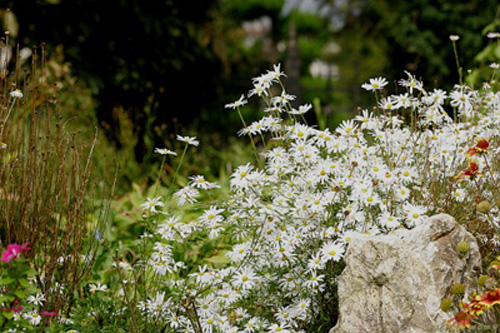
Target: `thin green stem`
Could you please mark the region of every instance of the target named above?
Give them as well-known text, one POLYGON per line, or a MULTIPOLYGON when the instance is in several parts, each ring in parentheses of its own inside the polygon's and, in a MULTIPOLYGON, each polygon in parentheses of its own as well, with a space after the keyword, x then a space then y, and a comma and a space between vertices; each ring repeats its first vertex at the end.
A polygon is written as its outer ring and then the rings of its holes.
POLYGON ((4 139, 3 138, 3 133, 8 119, 15 104, 16 100, 14 99, 10 107, 6 117, 3 122, 0 134, 0 138, 4 139))
POLYGON ((172 181, 172 185, 174 185, 177 178, 178 174, 179 171, 183 161, 189 145, 187 144, 186 144, 182 154, 178 165, 174 174, 173 180, 172 181))
POLYGON ((161 173, 162 173, 166 158, 164 155, 159 169, 158 174, 156 181, 155 188, 156 186, 155 193, 154 197, 156 197, 158 193, 160 185, 161 173))
POLYGON ((265 150, 267 146, 264 135, 262 133, 260 134, 261 138, 261 139, 263 143, 264 148, 265 150))
POLYGON ((117 258, 113 258, 116 264, 116 266, 118 274, 124 293, 124 297, 126 302, 126 306, 128 307, 131 317, 133 332, 140 332, 135 316, 135 310, 131 303, 130 298, 129 298, 127 293, 125 284, 123 284, 123 278, 122 276, 120 267, 117 258))
MULTIPOLYGON (((252 136, 250 132, 248 132, 248 135, 253 148, 256 159, 260 166, 262 167, 260 159, 258 155, 257 147, 256 147, 252 136)), ((237 107, 237 111, 239 115, 243 125, 246 130, 247 126, 242 115, 239 107, 237 107)))
POLYGON ((496 72, 497 74, 497 70, 496 67, 493 71, 492 75, 490 79, 490 83, 491 82, 495 80, 496 72))
POLYGON ((459 76, 459 81, 461 86, 463 85, 462 70, 459 63, 458 52, 456 47, 456 43, 453 39, 452 43, 455 57, 458 72, 459 76))

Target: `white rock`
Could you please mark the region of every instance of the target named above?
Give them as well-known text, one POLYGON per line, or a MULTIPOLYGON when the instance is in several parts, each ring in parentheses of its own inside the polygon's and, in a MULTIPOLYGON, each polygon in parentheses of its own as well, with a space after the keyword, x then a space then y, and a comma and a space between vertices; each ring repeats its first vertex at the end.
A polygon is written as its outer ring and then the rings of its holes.
POLYGON ((401 229, 388 235, 362 236, 352 240, 346 255, 346 267, 339 280, 339 322, 329 333, 360 333, 445 332, 444 323, 453 315, 440 310, 440 301, 448 295, 451 286, 459 282, 471 287, 475 284, 474 274, 480 273, 481 259, 477 243, 472 235, 449 215, 439 214, 428 219, 411 230, 401 229), (467 241, 471 246, 470 252, 464 256, 458 253, 456 246, 459 241, 467 241))

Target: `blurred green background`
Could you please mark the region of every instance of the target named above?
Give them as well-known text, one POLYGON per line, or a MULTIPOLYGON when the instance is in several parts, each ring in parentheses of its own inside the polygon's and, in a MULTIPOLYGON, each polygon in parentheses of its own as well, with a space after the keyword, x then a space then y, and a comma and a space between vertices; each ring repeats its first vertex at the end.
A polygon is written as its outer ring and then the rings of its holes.
MULTIPOLYGON (((27 65, 43 43, 55 98, 68 117, 76 116, 75 129, 92 134, 96 125, 102 133, 99 148, 104 157, 98 166, 103 170, 113 169, 112 158, 120 164, 118 191, 123 194, 131 190, 133 183, 151 183, 157 173, 153 167, 159 160, 152 155, 154 147, 181 148, 174 140, 176 134, 198 136, 203 143, 196 153, 192 154, 182 172, 184 178, 194 173, 206 173, 224 181, 235 165, 245 162, 252 156, 245 139, 237 139, 235 134, 241 126, 238 114, 223 107, 251 88, 251 78, 280 63, 287 74, 286 88, 298 97, 298 103, 315 103, 322 112, 309 114, 308 123, 331 127, 373 103, 373 96, 361 90, 360 85, 370 77, 385 76, 392 82, 404 76, 403 70, 411 71, 428 85, 449 88, 459 80, 449 35, 456 34, 461 37, 458 43, 460 61, 464 69, 485 67, 500 56, 499 45, 485 37, 487 32, 500 30, 499 0, 439 0, 399 1, 377 0, 164 0, 150 1, 128 0, 5 0, 0 3, 0 19, 4 30, 9 32, 2 58, 9 57, 5 50, 20 48, 20 57, 11 56, 4 70, 23 62, 27 65)), ((248 122, 261 116, 259 101, 253 101, 243 110, 248 122)), ((166 170, 170 173, 175 160, 167 161, 166 170)))

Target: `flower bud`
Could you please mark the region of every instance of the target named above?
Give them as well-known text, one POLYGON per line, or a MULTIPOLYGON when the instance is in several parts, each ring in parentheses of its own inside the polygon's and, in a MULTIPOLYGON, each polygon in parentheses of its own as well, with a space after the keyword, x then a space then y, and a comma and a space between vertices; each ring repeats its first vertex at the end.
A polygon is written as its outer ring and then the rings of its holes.
POLYGON ((460 253, 464 254, 470 251, 470 245, 469 243, 465 241, 462 241, 457 244, 457 249, 460 253))
POLYGON ((446 311, 448 311, 453 303, 452 299, 450 298, 445 298, 441 301, 440 306, 441 310, 446 311))
POLYGON ((498 259, 493 261, 489 264, 489 266, 487 270, 488 274, 492 275, 496 277, 498 277, 500 272, 500 262, 498 259))
POLYGON ((476 205, 476 209, 480 212, 483 213, 487 213, 491 210, 491 206, 492 206, 490 201, 486 200, 482 201, 476 205))
POLYGON ((481 275, 478 279, 477 281, 479 286, 484 287, 486 283, 487 280, 491 278, 490 277, 489 275, 481 275))
POLYGON ((465 287, 464 285, 460 283, 455 283, 451 288, 451 293, 456 294, 464 294, 465 292, 465 287))
POLYGON ((489 267, 494 267, 494 268, 500 265, 500 261, 499 260, 496 260, 492 261, 489 265, 489 267))

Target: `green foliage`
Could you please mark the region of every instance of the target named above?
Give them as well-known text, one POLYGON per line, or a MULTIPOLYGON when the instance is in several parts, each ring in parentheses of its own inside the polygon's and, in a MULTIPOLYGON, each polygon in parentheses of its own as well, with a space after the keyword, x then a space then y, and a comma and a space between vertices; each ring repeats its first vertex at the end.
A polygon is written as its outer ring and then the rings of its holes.
POLYGON ((264 15, 269 15, 274 19, 278 17, 284 3, 284 0, 224 0, 220 2, 221 10, 232 15, 235 20, 247 20, 257 18, 264 15))
MULTIPOLYGON (((491 70, 489 66, 492 63, 500 63, 500 44, 497 37, 492 39, 489 39, 488 43, 474 58, 476 66, 469 72, 468 71, 467 82, 474 84, 491 79, 499 79, 494 76, 492 78, 491 70)), ((493 33, 497 32, 500 28, 500 19, 497 18, 483 29, 482 34, 487 36, 488 33, 493 33)))
POLYGON ((35 307, 25 302, 27 297, 41 291, 40 289, 33 287, 29 280, 36 278, 36 271, 30 267, 30 261, 23 258, 18 257, 8 262, 0 262, 0 290, 3 290, 0 294, 0 329, 2 332, 8 329, 13 329, 34 330, 35 326, 31 324, 28 319, 16 314, 22 310, 27 312, 35 307))
POLYGON ((391 65, 385 68, 390 74, 389 78, 395 78, 394 72, 404 68, 415 72, 429 80, 436 80, 441 83, 453 83, 457 77, 453 53, 450 47, 444 47, 443 43, 447 42, 450 35, 457 35, 461 37, 458 45, 461 62, 467 64, 472 64, 477 51, 481 48, 482 40, 478 36, 483 28, 493 21, 500 6, 496 0, 441 1, 437 2, 428 0, 395 2, 380 0, 370 0, 364 5, 359 19, 372 29, 374 34, 387 40, 387 53, 391 65))

